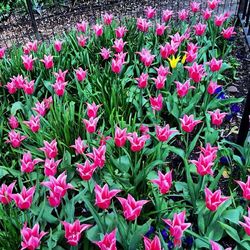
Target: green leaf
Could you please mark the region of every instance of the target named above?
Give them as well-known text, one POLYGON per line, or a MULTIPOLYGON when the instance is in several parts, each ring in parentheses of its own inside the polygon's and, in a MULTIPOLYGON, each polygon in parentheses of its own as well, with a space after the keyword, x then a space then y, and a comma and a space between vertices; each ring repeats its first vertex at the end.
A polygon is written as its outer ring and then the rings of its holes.
POLYGON ((238 224, 239 221, 242 215, 244 210, 243 209, 241 206, 238 206, 238 207, 234 209, 230 209, 223 212, 222 214, 222 218, 226 219, 233 223, 238 224))
POLYGON ((24 112, 23 108, 23 104, 19 101, 18 101, 14 103, 13 102, 11 109, 11 113, 12 115, 16 115, 16 113, 18 110, 22 110, 24 112))

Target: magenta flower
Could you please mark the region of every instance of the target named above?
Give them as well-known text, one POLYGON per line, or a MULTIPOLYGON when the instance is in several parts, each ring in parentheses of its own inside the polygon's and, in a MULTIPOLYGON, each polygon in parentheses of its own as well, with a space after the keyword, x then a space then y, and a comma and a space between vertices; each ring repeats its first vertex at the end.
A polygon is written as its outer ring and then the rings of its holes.
POLYGON ((81 32, 85 33, 87 28, 88 24, 87 22, 83 20, 81 23, 77 23, 76 26, 77 30, 80 32, 81 32))
POLYGON ((165 125, 167 126, 161 127, 157 125, 156 128, 156 136, 159 141, 164 142, 168 141, 170 137, 174 134, 178 133, 178 130, 174 129, 170 129, 170 128, 169 124, 165 125))
POLYGON ((105 60, 109 59, 111 52, 110 50, 106 48, 102 48, 100 54, 102 56, 103 60, 105 60))
POLYGON ((57 143, 56 139, 55 139, 50 142, 50 143, 46 141, 43 141, 44 145, 44 147, 40 148, 39 149, 44 152, 47 158, 56 158, 57 154, 58 154, 57 143))
POLYGON ((223 25, 227 18, 228 17, 224 17, 226 16, 222 14, 220 15, 215 16, 215 17, 214 21, 215 25, 219 27, 223 25))
POLYGON ((23 64, 26 70, 28 71, 32 71, 33 69, 33 64, 36 59, 35 58, 33 59, 32 55, 23 55, 25 56, 21 56, 22 60, 23 60, 23 64))
POLYGON ((12 115, 8 118, 8 123, 11 128, 11 129, 15 129, 19 127, 19 123, 16 117, 12 115))
POLYGON ((86 43, 86 42, 88 38, 83 36, 84 35, 79 35, 81 36, 77 36, 78 45, 81 47, 85 47, 86 43))
POLYGON ((44 55, 44 59, 43 59, 39 61, 43 62, 46 69, 50 69, 53 68, 54 65, 53 60, 53 56, 51 55, 46 56, 48 55, 44 55))
POLYGON ((63 96, 65 91, 65 88, 67 84, 67 82, 60 81, 56 81, 54 85, 53 83, 52 86, 54 90, 56 95, 61 96, 63 96))
POLYGON ((221 196, 221 191, 220 189, 214 192, 214 193, 206 187, 205 189, 205 193, 206 207, 211 211, 216 211, 220 205, 229 199, 229 197, 225 197, 221 196))
POLYGON ((161 111, 163 107, 163 98, 161 94, 157 95, 159 96, 152 98, 154 97, 150 97, 150 103, 153 110, 157 111, 161 111))
POLYGON ((94 162, 94 164, 96 167, 100 167, 100 168, 104 167, 104 166, 106 159, 106 155, 105 157, 106 151, 106 145, 102 145, 98 148, 93 148, 93 153, 88 153, 87 156, 91 158, 94 162))
POLYGON ((229 27, 226 29, 222 29, 222 33, 221 31, 222 36, 226 39, 230 39, 232 36, 233 35, 237 33, 235 32, 234 31, 234 27, 229 27))
POLYGON ((3 183, 0 188, 0 202, 3 204, 9 204, 12 200, 12 195, 13 189, 15 185, 16 181, 14 181, 14 182, 7 186, 7 185, 3 183))
POLYGON ((220 126, 223 122, 223 120, 227 114, 228 113, 223 112, 221 113, 219 109, 216 109, 216 110, 212 112, 213 111, 208 111, 208 112, 210 115, 212 120, 212 124, 218 126, 220 126))
POLYGON ((17 88, 14 82, 12 80, 10 83, 9 81, 6 85, 7 90, 8 89, 9 94, 13 94, 16 93, 17 89, 17 88))
POLYGON ((204 65, 200 65, 195 62, 194 62, 192 66, 186 66, 184 67, 188 70, 189 74, 189 78, 190 78, 196 83, 200 82, 202 79, 204 75, 205 77, 205 70, 203 66, 204 65))
POLYGON ((94 101, 92 104, 87 103, 87 116, 90 118, 95 118, 97 115, 98 110, 101 105, 96 105, 94 101))
POLYGON ((186 114, 182 117, 184 118, 180 118, 182 130, 188 133, 192 132, 197 124, 201 123, 203 121, 199 120, 195 120, 194 117, 194 115, 187 116, 186 114))
POLYGON ((94 172, 96 168, 95 164, 91 164, 89 160, 86 160, 83 166, 83 164, 76 164, 78 173, 79 173, 81 178, 85 181, 87 181, 91 179, 94 172))
POLYGON ((85 153, 84 152, 87 147, 87 145, 85 145, 84 140, 82 140, 80 136, 75 140, 75 144, 70 146, 70 147, 75 149, 75 151, 76 155, 81 154, 81 155, 85 153))
POLYGON ((155 55, 152 55, 150 50, 144 48, 140 51, 142 52, 135 52, 140 55, 140 59, 143 64, 147 67, 149 67, 152 63, 155 57, 155 55))
POLYGON ((146 15, 148 19, 150 19, 154 18, 155 14, 156 14, 156 10, 150 6, 148 6, 145 10, 145 15, 146 15))
POLYGON ((179 97, 183 97, 187 95, 190 88, 191 89, 195 89, 195 87, 190 85, 190 80, 188 80, 184 83, 183 84, 177 81, 175 81, 177 90, 177 93, 179 97))
POLYGON ((45 116, 46 112, 46 106, 44 102, 37 102, 36 104, 35 102, 35 107, 33 108, 31 108, 39 114, 37 115, 44 116, 45 116))
POLYGON ((250 235, 250 207, 248 207, 248 216, 243 216, 245 221, 245 223, 244 223, 240 221, 239 222, 240 225, 244 228, 245 232, 249 237, 250 235))
POLYGON ((164 88, 165 84, 166 78, 165 76, 158 75, 157 78, 152 78, 152 80, 154 80, 156 88, 157 89, 159 90, 164 88))
POLYGON ((114 229, 111 233, 107 234, 106 233, 101 241, 96 241, 92 243, 95 243, 100 249, 101 250, 117 250, 116 243, 116 229, 114 229))
POLYGON ((158 170, 158 178, 156 179, 151 180, 151 182, 157 185, 161 194, 166 194, 170 189, 172 185, 172 171, 168 172, 164 175, 161 171, 158 170))
POLYGON ((207 143, 205 148, 203 147, 200 148, 202 153, 203 153, 204 156, 208 156, 210 155, 212 156, 212 160, 215 160, 217 156, 218 147, 212 147, 210 143, 207 143))
POLYGON ((69 70, 62 71, 60 68, 58 73, 56 72, 52 73, 55 75, 56 81, 57 82, 65 82, 66 75, 68 71, 69 70))
POLYGON ((113 15, 111 14, 105 13, 103 16, 103 21, 105 25, 111 25, 111 24, 113 20, 113 15))
POLYGON ((159 238, 156 234, 154 238, 152 239, 154 240, 151 240, 148 238, 144 236, 144 242, 145 250, 162 250, 161 245, 161 243, 159 238))
POLYGON ((122 205, 124 217, 128 220, 131 221, 135 220, 140 215, 143 205, 144 205, 150 201, 146 200, 141 200, 137 201, 129 194, 128 193, 127 199, 119 197, 117 197, 117 198, 121 204, 122 205))
POLYGON ((11 79, 17 89, 22 89, 24 84, 25 84, 26 79, 21 75, 18 74, 18 76, 13 76, 11 79))
POLYGON ((165 59, 169 58, 169 56, 173 55, 178 51, 179 43, 177 43, 173 41, 170 42, 172 43, 166 43, 164 46, 160 45, 160 54, 163 59, 165 59))
POLYGON ((117 194, 122 191, 117 189, 109 190, 109 188, 107 184, 105 184, 102 189, 97 183, 95 186, 94 192, 95 190, 95 205, 102 209, 108 209, 110 205, 111 201, 111 199, 117 195, 117 194))
POLYGON ((56 162, 54 158, 50 159, 46 158, 44 162, 44 172, 45 176, 55 176, 55 175, 57 172, 57 168, 61 161, 62 160, 57 160, 56 162))
POLYGON ((116 53, 119 53, 123 51, 124 47, 127 42, 124 42, 122 38, 118 39, 117 38, 114 42, 114 45, 112 47, 115 49, 116 53))
POLYGON ((166 9, 168 10, 163 10, 162 15, 162 20, 163 22, 167 22, 170 21, 171 17, 172 19, 173 12, 174 11, 170 10, 166 9))
POLYGON ((169 70, 169 67, 165 67, 162 65, 161 64, 159 68, 155 68, 156 72, 157 70, 158 76, 162 76, 167 77, 167 75, 171 74, 169 70))
POLYGON ((243 197, 248 200, 250 200, 250 176, 248 176, 247 181, 246 183, 245 183, 241 181, 236 181, 240 186, 243 192, 243 197))
POLYGON ((3 47, 1 48, 0 46, 0 59, 3 59, 5 55, 5 51, 7 49, 3 47))
POLYGON ((13 131, 15 130, 11 130, 8 134, 9 139, 5 141, 7 142, 5 143, 10 143, 13 148, 17 148, 20 147, 22 141, 27 138, 27 136, 23 136, 18 132, 13 131))
POLYGON ((25 94, 30 95, 32 95, 34 91, 34 85, 35 81, 33 80, 29 82, 30 81, 25 80, 24 84, 23 85, 23 89, 25 93, 25 94))
POLYGON ((123 129, 121 129, 118 127, 115 128, 115 132, 114 141, 116 146, 118 147, 122 147, 126 144, 127 136, 127 128, 123 129))
POLYGON ((116 38, 123 38, 125 35, 127 31, 127 28, 124 26, 120 26, 116 28, 115 31, 116 38))
POLYGON ((33 133, 35 133, 39 131, 40 127, 40 117, 38 116, 34 116, 32 115, 29 121, 24 121, 23 123, 28 126, 33 133))
POLYGON ((22 247, 21 250, 27 249, 30 250, 34 250, 38 248, 39 248, 41 239, 47 234, 47 232, 41 231, 39 234, 39 228, 40 230, 39 224, 35 224, 33 228, 28 228, 27 226, 27 222, 26 222, 21 230, 22 241, 21 244, 22 247))
POLYGON ((189 11, 185 9, 183 9, 178 12, 178 16, 181 21, 183 21, 187 19, 189 14, 189 11))
POLYGON ((87 70, 83 70, 80 66, 78 69, 75 69, 75 74, 78 81, 80 82, 84 80, 85 80, 85 79, 87 75, 87 70))
POLYGON ((90 117, 89 120, 85 119, 83 119, 83 122, 88 133, 94 133, 96 131, 96 127, 99 119, 98 117, 96 118, 90 117))
POLYGON ((140 78, 135 78, 136 82, 137 81, 139 89, 140 88, 146 88, 148 81, 149 75, 147 73, 143 73, 138 77, 140 78))
POLYGON ((145 143, 149 138, 149 136, 147 135, 143 135, 139 137, 137 133, 135 132, 131 133, 133 134, 128 134, 127 139, 128 139, 130 143, 130 147, 131 151, 136 152, 140 151, 144 148, 145 144, 145 143))
POLYGON ((212 11, 207 8, 208 9, 206 9, 202 11, 203 13, 203 17, 205 21, 206 19, 206 21, 211 18, 212 14, 212 11))
POLYGON ((195 33, 197 36, 201 36, 205 33, 207 25, 206 27, 206 24, 199 23, 195 25, 194 24, 195 33))
POLYGON ((93 26, 93 29, 97 37, 102 36, 103 32, 103 27, 104 26, 97 24, 93 26))
POLYGON ((147 20, 140 17, 141 18, 137 18, 137 26, 138 30, 142 31, 143 32, 148 32, 149 26, 150 28, 151 24, 150 22, 147 22, 147 20))
POLYGON ((190 160, 190 162, 196 166, 198 174, 202 176, 207 175, 213 175, 213 172, 212 167, 214 163, 213 162, 214 158, 213 154, 206 155, 200 154, 198 160, 190 160))
POLYGON ((63 42, 58 40, 57 39, 54 43, 54 47, 57 52, 60 52, 61 51, 63 42))
POLYGON ((212 10, 214 10, 216 7, 217 9, 217 7, 220 2, 220 0, 209 0, 207 1, 208 7, 212 10))
POLYGON ((195 2, 196 1, 190 3, 191 12, 192 11, 194 13, 198 12, 200 9, 200 7, 201 3, 195 2))
POLYGON ((65 230, 65 238, 66 238, 69 245, 73 246, 77 246, 79 241, 81 237, 81 233, 86 230, 93 225, 87 224, 80 224, 80 222, 78 219, 71 224, 65 221, 62 222, 63 225, 65 230))
POLYGON ((38 158, 37 158, 33 160, 32 157, 31 153, 29 152, 25 153, 24 153, 22 158, 21 161, 21 171, 25 173, 31 173, 34 169, 35 165, 38 165, 36 164, 40 163, 44 161, 42 160, 38 158))
POLYGON ((211 58, 213 59, 209 62, 208 63, 209 67, 210 65, 210 69, 212 72, 216 72, 219 71, 222 65, 223 60, 216 60, 216 58, 211 58))
POLYGON ((114 73, 118 74, 120 73, 122 69, 123 61, 119 58, 113 58, 112 61, 111 68, 114 73))
POLYGON ((30 189, 26 189, 26 188, 24 185, 20 193, 14 194, 11 195, 11 197, 15 202, 17 207, 22 210, 26 210, 30 208, 31 206, 36 187, 31 187, 30 189))
POLYGON ((174 214, 173 221, 172 221, 169 219, 163 219, 164 222, 169 226, 170 226, 170 234, 174 239, 174 245, 176 246, 180 246, 181 244, 181 239, 185 230, 191 226, 191 223, 185 223, 185 216, 186 212, 184 211, 182 211, 182 212, 178 214, 176 213, 174 214))
POLYGON ((207 92, 211 95, 215 93, 216 89, 222 85, 218 85, 217 82, 210 81, 210 82, 207 88, 207 92))

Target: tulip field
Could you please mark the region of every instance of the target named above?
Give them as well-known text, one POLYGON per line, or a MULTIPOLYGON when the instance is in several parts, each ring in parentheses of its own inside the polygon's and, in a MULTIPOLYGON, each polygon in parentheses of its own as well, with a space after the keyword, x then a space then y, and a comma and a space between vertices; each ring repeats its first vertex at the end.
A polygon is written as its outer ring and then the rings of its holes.
POLYGON ((248 174, 250 163, 250 150, 249 141, 242 147, 227 138, 225 128, 233 118, 238 104, 243 103, 243 98, 237 98, 227 93, 227 87, 237 73, 232 40, 236 35, 233 18, 229 12, 217 14, 220 0, 208 0, 205 8, 195 1, 189 7, 176 13, 167 9, 161 12, 161 18, 156 17, 158 9, 145 7, 144 17, 116 19, 111 13, 106 13, 93 25, 82 19, 68 32, 44 42, 33 40, 21 46, 0 49, 0 249, 7 250, 27 249, 58 250, 92 249, 111 250, 133 250, 140 249, 151 250, 174 249, 250 250, 250 178, 248 174))

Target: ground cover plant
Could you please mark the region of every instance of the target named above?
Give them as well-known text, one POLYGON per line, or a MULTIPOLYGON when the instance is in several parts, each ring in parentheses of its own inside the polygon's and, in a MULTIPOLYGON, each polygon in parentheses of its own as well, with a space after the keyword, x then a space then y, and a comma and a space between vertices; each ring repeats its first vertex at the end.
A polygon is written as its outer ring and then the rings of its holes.
POLYGON ((249 155, 249 141, 243 148, 227 140, 222 125, 232 118, 241 99, 228 96, 224 89, 235 74, 234 60, 230 55, 232 48, 230 40, 235 33, 229 13, 214 14, 220 1, 207 1, 207 8, 202 10, 199 3, 192 2, 189 8, 176 13, 166 10, 161 13, 161 20, 155 17, 157 10, 147 6, 144 17, 114 20, 112 14, 106 14, 93 26, 81 20, 72 31, 50 43, 32 41, 21 47, 0 50, 1 114, 0 118, 1 134, 0 169, 0 245, 2 249, 175 249, 250 249, 250 211, 248 207, 250 181, 248 177, 249 155), (222 176, 232 172, 224 184, 222 176))

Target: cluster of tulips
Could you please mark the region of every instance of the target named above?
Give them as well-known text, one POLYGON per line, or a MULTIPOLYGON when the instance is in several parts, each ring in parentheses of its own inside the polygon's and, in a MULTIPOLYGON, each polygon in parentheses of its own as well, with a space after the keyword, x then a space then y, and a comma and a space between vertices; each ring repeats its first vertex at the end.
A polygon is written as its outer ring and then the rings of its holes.
POLYGON ((235 105, 242 100, 226 96, 223 87, 228 81, 226 73, 234 68, 230 63, 231 39, 235 34, 228 12, 215 15, 221 0, 207 0, 207 9, 201 10, 199 2, 192 2, 189 9, 184 9, 175 14, 172 10, 163 10, 161 20, 157 20, 157 10, 150 6, 145 9, 145 18, 115 20, 112 14, 104 14, 101 21, 90 27, 87 21, 78 22, 75 29, 63 38, 57 38, 51 46, 36 41, 27 43, 21 48, 6 49, 0 47, 1 93, 4 108, 1 137, 1 167, 4 174, 0 176, 0 211, 4 211, 5 217, 1 226, 5 229, 12 209, 17 210, 17 224, 12 226, 20 237, 17 243, 8 237, 8 231, 0 235, 0 241, 4 249, 93 249, 94 244, 102 250, 129 249, 159 250, 164 249, 211 249, 215 250, 230 249, 250 249, 250 210, 235 191, 238 186, 243 190, 243 200, 250 200, 250 177, 241 175, 226 194, 218 187, 225 169, 219 158, 226 152, 231 152, 232 159, 237 160, 226 144, 222 134, 223 124, 228 116, 233 120, 229 104, 235 105), (232 238, 233 246, 222 248, 227 238, 232 238))

